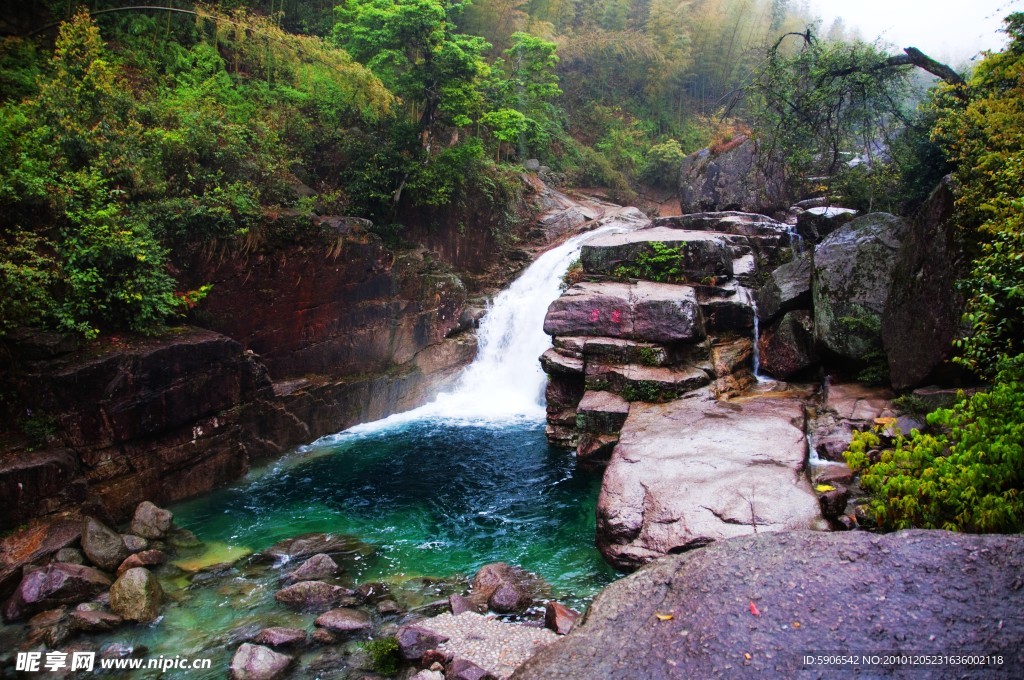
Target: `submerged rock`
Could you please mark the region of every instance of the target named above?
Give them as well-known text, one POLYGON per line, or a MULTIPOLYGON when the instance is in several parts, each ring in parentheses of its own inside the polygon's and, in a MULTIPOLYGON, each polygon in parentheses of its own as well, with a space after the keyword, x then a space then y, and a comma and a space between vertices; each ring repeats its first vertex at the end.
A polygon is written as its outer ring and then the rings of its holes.
POLYGON ((295 628, 277 627, 270 627, 260 631, 253 640, 254 643, 273 647, 283 647, 300 646, 305 644, 307 640, 307 634, 305 630, 295 628))
POLYGON ((319 553, 306 560, 298 567, 287 575, 286 579, 293 582, 304 581, 313 581, 334 576, 339 570, 337 563, 326 554, 319 553))
POLYGON ((344 597, 353 596, 353 591, 345 588, 320 581, 300 581, 277 592, 274 597, 276 601, 298 611, 324 611, 338 605, 344 597))
POLYGON ((310 533, 280 541, 262 552, 260 556, 282 561, 304 560, 320 553, 329 555, 348 554, 356 554, 367 555, 373 552, 373 548, 354 537, 342 534, 310 533))
POLYGON ((372 623, 369 615, 362 611, 343 607, 330 610, 319 616, 315 621, 315 625, 323 628, 334 633, 350 634, 363 632, 372 629, 372 623))
MULTIPOLYGON (((965 535, 939 531, 908 531, 894 534, 803 532, 764 534, 718 542, 701 549, 663 559, 607 587, 591 604, 585 621, 560 643, 544 648, 511 676, 517 680, 633 680, 637 678, 703 678, 760 675, 773 678, 830 677, 837 672, 804 665, 803 654, 819 652, 839 655, 864 654, 866 650, 885 650, 884 654, 945 655, 954 650, 985 650, 978 653, 1004 656, 1001 664, 978 669, 978 677, 1015 677, 1024 665, 1024 618, 1020 617, 1021 575, 1024 571, 1024 536, 965 535), (628 644, 623 644, 623 631, 630 631, 628 644)), ((864 669, 870 676, 949 678, 950 668, 901 667, 864 669)))

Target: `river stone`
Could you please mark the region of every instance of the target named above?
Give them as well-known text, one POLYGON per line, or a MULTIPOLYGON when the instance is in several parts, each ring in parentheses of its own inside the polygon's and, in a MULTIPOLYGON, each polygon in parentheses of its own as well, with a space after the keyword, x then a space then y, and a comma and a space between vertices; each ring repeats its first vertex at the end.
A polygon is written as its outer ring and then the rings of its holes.
POLYGON ((530 596, 526 589, 520 584, 507 582, 500 585, 491 595, 488 599, 488 605, 491 610, 500 614, 522 613, 529 607, 531 600, 530 596))
POLYGON ((388 597, 391 594, 390 589, 386 583, 378 582, 367 582, 359 585, 355 590, 355 594, 363 603, 373 603, 388 597))
POLYGON ((280 541, 264 551, 260 555, 286 561, 305 559, 317 554, 322 553, 330 555, 342 553, 351 554, 357 553, 366 555, 368 546, 354 537, 341 534, 310 533, 280 541))
POLYGON ((247 643, 243 643, 236 651, 232 658, 230 666, 230 672, 232 680, 273 680, 283 675, 293 661, 292 657, 274 651, 264 646, 247 643))
POLYGON ((585 273, 593 275, 615 275, 618 267, 633 265, 642 257, 655 255, 655 242, 679 251, 680 256, 674 264, 678 274, 686 280, 695 281, 716 276, 732 277, 732 252, 727 239, 717 233, 696 231, 691 232, 661 227, 616 234, 609 234, 593 238, 581 247, 580 259, 585 273))
POLYGON ((799 310, 786 313, 779 321, 763 331, 758 342, 761 372, 782 380, 787 380, 812 367, 819 362, 814 342, 812 314, 807 311, 799 310))
POLYGON ((769 279, 757 292, 755 297, 758 317, 762 324, 767 324, 786 312, 798 309, 810 309, 812 302, 811 284, 812 276, 812 265, 810 253, 798 257, 772 271, 769 279))
POLYGON ((428 650, 436 649, 441 643, 446 642, 449 638, 422 627, 414 625, 400 627, 396 635, 396 639, 399 647, 399 653, 406 662, 418 662, 428 650))
POLYGON ((72 630, 89 633, 110 631, 119 626, 123 623, 123 619, 115 614, 99 610, 76 610, 69 613, 69 620, 72 630))
POLYGON ((840 357, 856 361, 864 361, 881 347, 881 317, 888 299, 898 252, 908 226, 901 218, 883 213, 873 213, 856 219, 833 233, 817 246, 814 255, 813 288, 814 326, 817 341, 840 357))
POLYGON ((300 581, 278 591, 274 596, 276 601, 290 608, 301 611, 321 612, 338 605, 342 598, 353 595, 353 591, 345 588, 320 581, 300 581))
POLYGON ((834 669, 804 667, 803 654, 824 653, 842 655, 872 653, 943 656, 954 650, 976 650, 985 655, 1003 654, 1003 663, 972 672, 905 666, 892 670, 872 669, 861 674, 872 677, 944 678, 965 675, 971 677, 1017 677, 1024 666, 1024 619, 1021 615, 1021 585, 1024 572, 1024 536, 977 535, 917 530, 880 535, 863 532, 803 532, 769 533, 718 542, 702 549, 668 557, 608 586, 591 604, 585 621, 560 643, 543 649, 512 675, 517 680, 633 680, 637 678, 701 678, 761 676, 775 678, 846 677, 834 669), (628 644, 623 644, 623 631, 630 631, 628 644), (751 612, 753 602, 760 616, 751 612))
POLYGON ((167 556, 162 550, 152 549, 139 552, 128 556, 120 565, 117 569, 116 574, 120 578, 127 570, 137 567, 145 567, 158 566, 166 562, 167 556))
POLYGON ((468 659, 456 658, 452 662, 447 675, 448 680, 497 680, 497 676, 482 668, 468 659))
POLYGON ((749 534, 822 526, 817 499, 803 475, 806 445, 803 429, 803 402, 796 397, 763 395, 723 402, 698 395, 661 405, 633 403, 604 476, 597 508, 597 546, 609 562, 618 568, 630 571, 662 555, 696 548, 718 540, 749 534))
POLYGON ((132 534, 149 539, 163 539, 173 524, 173 513, 160 508, 148 501, 144 501, 136 507, 130 528, 132 534))
POLYGON ((545 611, 545 627, 561 635, 567 635, 576 623, 580 616, 579 612, 577 612, 556 601, 550 601, 546 604, 545 611))
POLYGON ((473 601, 466 597, 458 594, 454 594, 449 597, 449 606, 453 614, 457 615, 467 611, 478 611, 478 607, 473 601))
POLYGON ((316 626, 321 627, 335 633, 349 634, 362 632, 372 629, 372 624, 369 615, 362 611, 344 607, 330 610, 319 616, 314 622, 316 626))
POLYGON ((15 591, 8 599, 3 608, 3 617, 8 621, 17 621, 28 617, 35 613, 65 604, 76 604, 90 599, 109 588, 111 584, 110 578, 102 572, 91 567, 66 563, 54 563, 45 567, 33 570, 25 574, 15 591))
POLYGON ((63 548, 55 553, 53 561, 79 565, 84 564, 84 556, 81 550, 74 548, 63 548))
POLYGON ((72 636, 72 630, 66 609, 62 607, 57 609, 44 611, 32 617, 27 623, 29 629, 27 637, 24 641, 25 645, 32 646, 41 644, 51 648, 62 646, 72 636))
POLYGON ((90 561, 99 568, 106 571, 113 571, 128 556, 129 552, 120 535, 95 518, 86 516, 83 521, 81 543, 83 551, 90 561))
POLYGON ((742 134, 716 147, 702 150, 687 156, 681 164, 679 176, 679 195, 681 212, 685 214, 712 211, 738 211, 762 214, 773 214, 788 207, 790 200, 782 164, 766 159, 755 141, 742 134))
POLYGON ((576 283, 550 305, 544 321, 544 330, 548 335, 603 336, 662 343, 699 341, 705 337, 704 325, 694 291, 690 287, 647 282, 632 283, 576 283))
POLYGON ((136 553, 149 549, 149 541, 143 537, 132 534, 122 534, 122 540, 130 553, 136 553))
POLYGON ((143 622, 150 622, 158 616, 163 597, 163 591, 157 579, 146 568, 136 567, 128 570, 118 578, 110 588, 110 607, 113 612, 125 620, 143 622))
POLYGON ((325 578, 329 578, 333 576, 337 573, 339 568, 336 562, 326 554, 321 553, 312 556, 306 560, 298 567, 287 575, 287 579, 294 582, 303 581, 314 581, 325 578))
POLYGON ((305 630, 295 628, 279 627, 270 627, 261 630, 252 641, 257 644, 273 647, 299 646, 304 645, 307 640, 307 634, 305 630))

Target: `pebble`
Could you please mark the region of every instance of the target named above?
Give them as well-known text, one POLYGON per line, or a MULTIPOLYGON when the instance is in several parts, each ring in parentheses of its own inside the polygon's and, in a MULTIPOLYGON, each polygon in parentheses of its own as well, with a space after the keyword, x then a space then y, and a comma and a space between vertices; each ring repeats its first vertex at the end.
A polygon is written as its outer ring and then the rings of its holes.
POLYGON ((544 628, 507 623, 473 612, 464 612, 456 616, 449 613, 417 622, 417 625, 449 638, 447 642, 441 644, 438 648, 449 653, 455 658, 467 659, 501 679, 507 678, 512 672, 540 650, 558 639, 555 633, 544 628))

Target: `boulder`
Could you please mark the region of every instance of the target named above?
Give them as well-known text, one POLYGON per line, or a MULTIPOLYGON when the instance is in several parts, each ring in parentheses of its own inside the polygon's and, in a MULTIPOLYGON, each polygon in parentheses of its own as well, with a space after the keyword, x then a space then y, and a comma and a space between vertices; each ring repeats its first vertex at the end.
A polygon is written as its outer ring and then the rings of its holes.
POLYGON ((72 630, 88 633, 103 632, 109 631, 119 626, 123 623, 123 619, 115 614, 99 610, 76 610, 69 613, 69 622, 72 630))
POLYGON ((947 177, 932 194, 914 219, 897 255, 893 273, 892 287, 882 317, 882 340, 887 358, 892 386, 898 390, 920 385, 938 371, 947 374, 935 376, 943 380, 953 376, 948 364, 954 350, 952 342, 962 333, 963 298, 955 283, 966 275, 966 263, 953 216, 954 200, 951 179, 947 177))
POLYGON ((857 362, 866 361, 881 348, 881 317, 888 300, 898 251, 907 232, 907 224, 900 218, 884 213, 873 213, 854 220, 832 234, 816 247, 814 255, 813 284, 814 327, 816 340, 836 355, 857 362))
POLYGON ((438 634, 431 630, 414 625, 400 627, 396 636, 400 654, 405 661, 412 662, 418 662, 428 650, 436 649, 441 644, 447 641, 448 637, 438 634))
MULTIPOLYGON (((848 655, 881 652, 897 655, 947 655, 951 650, 978 649, 987 655, 1003 655, 1002 664, 976 670, 979 677, 1015 677, 1024 665, 1024 617, 1020 617, 1021 575, 1024 570, 1024 536, 973 535, 935 531, 909 531, 892 534, 807 532, 769 533, 717 542, 700 550, 670 556, 608 586, 591 604, 585 621, 558 644, 543 649, 512 675, 513 680, 632 680, 636 678, 705 678, 758 676, 780 678, 847 676, 835 667, 805 666, 804 654, 848 655), (623 631, 630 631, 628 644, 623 644, 623 631)), ((939 678, 962 674, 947 667, 930 669, 908 666, 861 666, 862 676, 939 678)))
POLYGON ((782 380, 787 380, 816 365, 818 361, 814 340, 814 330, 813 317, 809 311, 800 310, 789 312, 761 333, 758 342, 760 369, 763 373, 782 380))
POLYGON ((851 221, 857 214, 856 210, 845 208, 825 205, 806 208, 797 216, 797 234, 814 245, 843 225, 851 221))
POLYGON ((54 554, 53 561, 79 565, 84 564, 85 558, 81 550, 74 548, 62 548, 54 554))
POLYGON ((662 343, 699 341, 705 337, 704 325, 694 291, 690 287, 646 282, 632 283, 583 283, 572 286, 550 305, 544 321, 544 332, 556 336, 601 336, 662 343))
POLYGON ((120 535, 95 518, 87 516, 83 521, 81 541, 82 549, 88 559, 99 568, 106 571, 113 571, 128 556, 129 552, 120 535))
MULTIPOLYGON (((41 563, 43 559, 71 546, 79 541, 81 533, 81 521, 60 518, 60 519, 45 518, 30 522, 25 526, 0 538, 0 598, 6 598, 12 594, 22 579, 24 568, 29 565, 41 563)), ((0 498, 4 494, 0 486, 0 498)))
POLYGON ((73 634, 66 608, 62 607, 58 609, 44 611, 32 617, 28 622, 28 634, 22 644, 29 647, 41 644, 51 648, 62 647, 73 634))
POLYGON ((282 676, 293 662, 292 657, 276 652, 269 648, 261 645, 247 643, 243 643, 236 651, 231 660, 230 667, 230 675, 233 680, 273 680, 282 676))
POLYGON ((367 554, 367 546, 354 537, 341 534, 310 533, 280 541, 259 554, 264 557, 286 562, 294 560, 303 560, 321 553, 330 555, 337 554, 367 554))
POLYGON ((367 582, 359 585, 355 591, 355 596, 364 603, 374 603, 389 597, 391 593, 388 584, 381 582, 367 582))
POLYGON ((758 317, 762 324, 769 323, 788 311, 799 309, 810 309, 812 302, 812 265, 810 253, 795 258, 772 271, 769 279, 757 292, 755 297, 758 317))
MULTIPOLYGON (((642 257, 656 256, 656 243, 678 251, 679 257, 669 264, 674 270, 674 278, 685 281, 699 281, 708 277, 732 276, 732 253, 728 239, 714 232, 686 231, 661 227, 605 235, 593 238, 582 246, 580 257, 584 272, 593 275, 617 275, 617 270, 624 266, 633 270, 642 257)), ((653 280, 647 275, 637 272, 633 276, 644 279, 653 280)))
MULTIPOLYGON (((587 365, 587 381, 598 381, 608 385, 608 389, 612 390, 628 401, 644 401, 653 402, 669 400, 708 384, 711 378, 706 371, 694 366, 652 367, 631 364, 625 365, 609 365, 593 361, 587 365)), ((590 430, 581 428, 582 431, 603 432, 615 432, 619 430, 590 430)))
POLYGON ((742 338, 732 341, 718 342, 711 347, 711 359, 712 369, 716 378, 723 378, 742 370, 750 368, 753 352, 753 341, 748 338, 742 338))
POLYGON ((160 508, 148 501, 144 501, 136 507, 130 528, 132 534, 149 539, 163 539, 171 528, 173 521, 173 513, 160 508))
POLYGON ((535 576, 520 568, 500 562, 484 565, 473 578, 472 591, 469 599, 475 603, 481 604, 486 603, 488 607, 499 613, 508 613, 525 610, 531 601, 544 587, 543 583, 535 576))
POLYGON ((315 625, 337 634, 353 634, 367 631, 372 628, 372 623, 368 614, 359 610, 344 607, 329 610, 318 617, 315 621, 315 625))
POLYGON ((838 520, 843 514, 846 508, 849 497, 849 490, 842 486, 829 489, 825 489, 819 492, 819 503, 823 517, 832 521, 838 520))
POLYGON ((110 578, 96 568, 66 563, 55 563, 26 573, 13 593, 4 604, 3 617, 8 621, 21 620, 41 611, 65 604, 76 604, 90 599, 109 588, 111 584, 110 578))
POLYGON ((604 476, 597 507, 597 546, 607 560, 619 569, 631 570, 662 555, 697 548, 714 541, 748 534, 823 527, 816 497, 802 473, 806 448, 803 426, 803 402, 797 397, 764 395, 721 402, 696 394, 692 397, 659 405, 633 403, 604 476))
POLYGON ((298 628, 276 627, 271 627, 261 630, 253 640, 254 643, 271 647, 286 647, 301 646, 305 644, 307 640, 307 635, 306 631, 298 628))
POLYGON ((531 602, 530 594, 522 584, 505 582, 501 584, 491 595, 488 599, 488 606, 491 610, 500 614, 522 613, 527 609, 531 602))
POLYGON ((545 611, 545 627, 561 635, 567 635, 576 623, 580 616, 579 612, 573 610, 560 603, 554 601, 550 601, 546 604, 545 611))
POLYGON ((339 568, 336 562, 325 554, 321 553, 312 556, 306 560, 298 567, 287 575, 287 579, 292 582, 307 581, 315 581, 320 579, 332 577, 337 573, 339 568))
POLYGON ((110 589, 110 607, 112 611, 123 619, 140 622, 148 622, 154 620, 159 614, 159 610, 163 600, 163 591, 157 579, 147 569, 140 567, 135 567, 124 572, 114 583, 110 589))
POLYGON ((690 231, 709 231, 747 237, 782 237, 790 235, 790 226, 765 215, 735 211, 720 211, 718 212, 701 212, 655 218, 652 222, 652 227, 665 227, 690 231))
POLYGON ((134 553, 146 550, 149 546, 149 541, 142 537, 131 534, 122 534, 122 541, 130 553, 134 553))
POLYGON ((617 433, 625 421, 629 411, 629 403, 620 396, 611 392, 601 391, 589 391, 584 394, 577 408, 576 427, 582 433, 617 433))
POLYGON ((774 163, 760 153, 756 142, 743 135, 739 135, 728 142, 687 156, 681 164, 679 180, 679 199, 682 213, 736 210, 745 212, 771 214, 785 209, 790 202, 781 163, 774 163))
POLYGON ((478 607, 473 601, 466 597, 458 594, 454 594, 449 597, 449 604, 452 614, 457 615, 467 611, 478 611, 478 607))
POLYGON ((727 334, 746 335, 753 329, 755 312, 754 306, 749 302, 736 295, 726 296, 713 296, 705 297, 698 295, 699 305, 704 318, 706 331, 709 335, 727 334))
POLYGON ((300 581, 284 588, 275 593, 274 600, 288 607, 299 611, 320 612, 336 607, 340 603, 342 598, 353 595, 354 591, 338 586, 319 581, 300 581))
POLYGON ((150 549, 130 555, 123 561, 117 569, 116 574, 120 578, 127 570, 138 567, 145 567, 158 566, 166 562, 167 556, 163 551, 155 549, 150 549))

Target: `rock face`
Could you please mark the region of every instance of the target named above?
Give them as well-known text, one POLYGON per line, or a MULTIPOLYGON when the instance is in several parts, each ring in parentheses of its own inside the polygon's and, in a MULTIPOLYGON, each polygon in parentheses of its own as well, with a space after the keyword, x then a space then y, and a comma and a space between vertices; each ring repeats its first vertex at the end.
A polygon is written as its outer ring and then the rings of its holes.
POLYGON ((679 194, 682 213, 734 210, 755 213, 770 214, 784 209, 790 204, 781 164, 774 164, 759 154, 756 142, 741 135, 718 150, 705 149, 686 157, 680 167, 679 194))
POLYGON ((230 675, 233 680, 273 680, 283 675, 293 661, 292 657, 274 651, 264 646, 244 643, 238 649, 232 658, 230 666, 230 675))
POLYGON ((837 230, 816 247, 814 255, 813 294, 815 338, 826 348, 838 356, 855 361, 863 361, 880 348, 881 316, 887 304, 898 252, 907 231, 907 224, 899 218, 883 213, 874 213, 857 219, 837 230))
POLYGON ((821 523, 817 499, 801 475, 805 458, 802 400, 790 397, 752 397, 723 402, 693 397, 660 405, 633 404, 604 477, 597 508, 597 545, 606 559, 616 567, 630 570, 667 553, 684 551, 716 541, 747 534, 811 528, 821 523))
POLYGON ((39 612, 66 604, 75 604, 89 599, 109 588, 111 584, 110 578, 98 570, 87 566, 63 563, 55 563, 26 574, 14 592, 4 605, 3 616, 8 621, 18 621, 39 612))
POLYGON ((106 571, 113 571, 128 556, 129 552, 120 535, 95 518, 87 517, 83 522, 81 542, 83 552, 93 564, 106 571))
POLYGON ((814 206, 804 210, 797 216, 797 230, 800 236, 813 244, 819 242, 838 228, 852 220, 856 215, 858 211, 846 208, 830 206, 814 206))
POLYGON ((644 256, 653 256, 656 252, 654 244, 658 243, 677 252, 679 256, 676 262, 677 275, 695 281, 711 276, 732 276, 732 257, 728 242, 716 233, 693 231, 687 232, 665 227, 656 227, 625 233, 600 236, 582 246, 580 257, 584 269, 589 273, 611 275, 621 266, 634 264, 644 256))
POLYGON ((894 267, 892 289, 882 316, 882 340, 888 360, 892 387, 902 389, 920 385, 947 362, 953 350, 952 342, 961 332, 964 300, 954 284, 966 274, 955 225, 951 218, 954 204, 950 178, 946 178, 933 193, 913 221, 900 249, 894 267))
POLYGON ((144 622, 149 622, 157 617, 163 600, 163 591, 155 576, 147 569, 140 567, 136 567, 127 570, 115 581, 110 590, 110 606, 113 612, 125 620, 144 622))
POLYGON ((762 372, 779 379, 787 380, 816 365, 818 361, 814 340, 812 315, 809 311, 800 310, 787 313, 778 321, 761 333, 758 344, 762 372))
POLYGON ((544 331, 550 335, 569 336, 601 336, 659 342, 674 342, 700 340, 704 337, 703 319, 693 290, 685 287, 641 281, 635 284, 619 283, 584 283, 573 286, 551 304, 544 322, 544 331))
POLYGON ((757 313, 761 322, 768 323, 787 312, 799 309, 810 309, 812 301, 812 265, 810 254, 798 256, 791 261, 773 270, 769 279, 756 293, 757 313))
MULTIPOLYGON (((1024 663, 1024 619, 1020 614, 1020 575, 1024 569, 1024 538, 1017 536, 975 536, 936 531, 910 531, 880 536, 864 532, 765 534, 719 542, 697 551, 669 557, 611 585, 593 601, 584 623, 560 643, 542 650, 512 676, 518 680, 559 678, 564 680, 739 677, 754 673, 769 677, 831 676, 837 667, 803 666, 803 653, 862 654, 884 649, 886 654, 949 654, 951 649, 980 650, 982 654, 1003 656, 1003 662, 978 671, 979 677, 1016 677, 1024 663), (931 588, 916 579, 920 573, 943 587, 931 588), (631 631, 629 644, 622 644, 623 630, 631 631)), ((895 668, 861 667, 872 676, 949 678, 950 668, 905 665, 895 668)))

